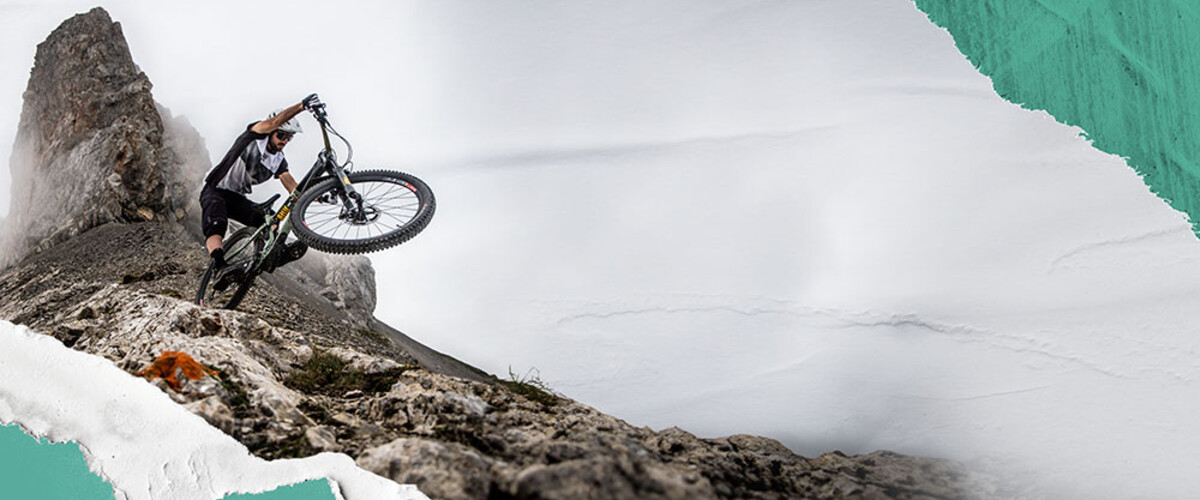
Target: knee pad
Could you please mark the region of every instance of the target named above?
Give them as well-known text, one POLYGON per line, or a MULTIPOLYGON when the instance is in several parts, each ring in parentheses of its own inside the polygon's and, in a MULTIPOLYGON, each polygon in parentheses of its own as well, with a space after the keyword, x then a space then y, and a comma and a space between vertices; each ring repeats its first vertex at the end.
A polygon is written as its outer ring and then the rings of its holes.
POLYGON ((215 235, 224 236, 228 227, 228 222, 226 218, 212 216, 208 216, 204 218, 202 226, 203 233, 206 238, 215 235))

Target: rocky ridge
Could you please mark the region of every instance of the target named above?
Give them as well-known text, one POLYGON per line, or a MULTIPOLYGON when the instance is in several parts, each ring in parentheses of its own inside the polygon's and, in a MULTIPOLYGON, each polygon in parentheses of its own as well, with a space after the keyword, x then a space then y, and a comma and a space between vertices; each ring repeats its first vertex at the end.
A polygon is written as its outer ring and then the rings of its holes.
POLYGON ((644 498, 1004 498, 995 481, 951 462, 879 452, 853 457, 835 452, 813 459, 800 457, 772 439, 742 435, 704 440, 679 429, 656 431, 631 425, 530 382, 497 379, 433 351, 382 323, 352 319, 374 309, 373 273, 359 261, 314 261, 284 269, 259 281, 239 312, 198 308, 188 300, 205 264, 197 236, 185 227, 192 192, 181 179, 195 179, 197 137, 163 130, 164 113, 154 107, 145 75, 136 70, 119 29, 100 8, 65 21, 39 49, 29 89, 72 88, 79 94, 59 103, 28 91, 17 142, 26 144, 13 163, 28 184, 51 172, 58 183, 37 184, 42 199, 65 204, 72 215, 63 226, 42 227, 33 222, 45 208, 15 198, 10 213, 36 236, 14 247, 13 265, 0 273, 0 316, 52 335, 69 347, 102 356, 132 374, 142 374, 171 397, 265 458, 304 456, 322 451, 345 452, 364 468, 403 483, 414 483, 434 499, 644 498), (195 378, 180 375, 177 382, 154 376, 154 372, 190 373, 163 363, 173 351, 202 366, 195 378), (72 70, 90 64, 104 67, 100 78, 85 72, 74 82, 72 70), (129 171, 145 178, 124 179, 129 171))
POLYGON ((366 469, 402 483, 415 484, 433 498, 458 499, 515 498, 987 498, 997 491, 993 481, 950 462, 880 452, 852 457, 834 452, 811 460, 796 455, 776 441, 751 435, 704 440, 677 428, 657 432, 635 426, 538 387, 477 376, 472 379, 445 375, 419 362, 406 347, 382 330, 355 329, 268 283, 259 283, 242 311, 202 309, 177 296, 198 279, 205 263, 187 244, 192 235, 167 223, 106 224, 34 255, 0 274, 0 294, 11 299, 0 304, 0 317, 49 333, 70 347, 105 357, 131 374, 143 373, 166 352, 183 352, 217 373, 171 387, 162 377, 148 381, 264 458, 307 456, 322 451, 345 452, 366 469))

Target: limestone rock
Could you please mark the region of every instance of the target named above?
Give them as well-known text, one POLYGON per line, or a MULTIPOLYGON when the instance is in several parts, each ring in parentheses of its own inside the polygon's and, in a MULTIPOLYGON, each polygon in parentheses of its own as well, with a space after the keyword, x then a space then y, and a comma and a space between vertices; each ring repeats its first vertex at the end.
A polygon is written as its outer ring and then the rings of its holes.
POLYGON ((133 62, 119 23, 114 23, 103 9, 96 8, 62 22, 38 48, 26 91, 19 127, 11 158, 12 198, 3 244, 5 265, 106 222, 176 221, 182 214, 171 194, 185 183, 177 167, 185 155, 173 153, 164 143, 164 125, 151 95, 151 83, 133 62))
POLYGON ((350 256, 330 255, 326 269, 323 289, 320 293, 341 309, 371 319, 377 303, 375 276, 374 270, 370 262, 366 257, 355 255, 350 256))
POLYGON ((329 302, 331 306, 346 313, 353 328, 369 328, 377 302, 375 274, 371 261, 367 257, 359 255, 337 255, 311 251, 294 264, 278 269, 276 273, 299 284, 317 291, 318 295, 329 302))
POLYGON ((174 207, 175 220, 182 221, 189 231, 198 237, 202 235, 200 220, 201 209, 199 199, 204 177, 212 165, 205 142, 186 117, 173 115, 169 109, 160 104, 155 104, 163 125, 163 147, 164 164, 173 166, 173 175, 168 176, 167 185, 168 193, 174 207))
POLYGON ((489 479, 492 461, 466 446, 455 443, 445 443, 419 438, 400 438, 363 452, 356 461, 360 467, 403 484, 422 484, 421 490, 432 498, 447 500, 471 500, 488 498, 491 486, 489 479))

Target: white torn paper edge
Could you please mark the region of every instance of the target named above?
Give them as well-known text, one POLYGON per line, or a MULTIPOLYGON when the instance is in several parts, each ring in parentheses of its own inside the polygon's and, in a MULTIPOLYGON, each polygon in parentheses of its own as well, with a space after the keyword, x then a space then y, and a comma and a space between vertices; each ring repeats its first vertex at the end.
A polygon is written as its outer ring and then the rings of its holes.
POLYGON ((157 388, 117 368, 107 359, 67 348, 57 340, 0 319, 0 424, 18 423, 28 432, 55 442, 73 441, 80 444, 91 470, 114 486, 117 500, 215 500, 233 493, 258 493, 309 480, 327 479, 337 500, 371 500, 382 499, 429 500, 414 485, 402 485, 359 468, 346 454, 322 453, 308 458, 268 461, 252 456, 246 447, 171 400, 157 388))

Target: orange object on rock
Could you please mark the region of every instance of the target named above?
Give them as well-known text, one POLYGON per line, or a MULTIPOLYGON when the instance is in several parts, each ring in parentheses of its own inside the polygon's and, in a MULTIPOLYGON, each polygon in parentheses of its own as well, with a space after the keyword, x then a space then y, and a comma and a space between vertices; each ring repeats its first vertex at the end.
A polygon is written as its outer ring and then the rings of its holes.
POLYGON ((204 366, 196 361, 186 353, 173 351, 164 351, 150 366, 138 372, 138 375, 148 379, 157 378, 163 378, 171 388, 177 391, 182 389, 182 381, 178 378, 179 374, 191 380, 199 380, 207 374, 217 376, 218 372, 204 366))

